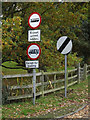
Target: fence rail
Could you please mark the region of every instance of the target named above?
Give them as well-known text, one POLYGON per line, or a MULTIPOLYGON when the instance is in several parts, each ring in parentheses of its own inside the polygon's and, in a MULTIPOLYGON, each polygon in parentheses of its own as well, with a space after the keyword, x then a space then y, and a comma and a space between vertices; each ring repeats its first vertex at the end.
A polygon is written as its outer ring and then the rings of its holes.
MULTIPOLYGON (((41 96, 39 95, 43 96, 48 93, 54 92, 65 88, 64 81, 65 83, 64 75, 64 71, 49 72, 45 72, 41 71, 42 72, 36 73, 36 89, 38 89, 38 91, 36 91, 36 96, 41 96), (39 77, 38 81, 37 82, 37 77, 39 77)), ((33 85, 28 83, 28 85, 12 85, 10 86, 7 82, 7 87, 8 95, 7 100, 15 100, 20 99, 29 98, 33 97, 32 90, 33 92, 33 85), (27 89, 28 89, 29 93, 24 91, 27 89), (23 91, 23 94, 20 92, 23 91), (11 94, 13 93, 14 95, 11 94), (17 93, 18 91, 18 95, 17 93)), ((88 76, 90 73, 90 65, 86 65, 86 63, 83 68, 80 67, 80 63, 77 68, 72 70, 68 70, 67 89, 70 85, 71 86, 77 83, 78 83, 82 82, 80 81, 87 78, 87 74, 88 76)), ((30 78, 31 76, 31 82, 32 84, 32 80, 33 74, 20 74, 16 75, 6 75, 2 76, 3 80, 8 79, 10 79, 11 82, 13 78, 23 78, 21 77, 25 78, 27 77, 30 78)))
MULTIPOLYGON (((1 78, 11 78, 24 77, 29 77, 34 75, 32 74, 19 74, 15 75, 5 75, 1 78)), ((36 76, 40 76, 42 74, 40 73, 36 73, 36 76)))

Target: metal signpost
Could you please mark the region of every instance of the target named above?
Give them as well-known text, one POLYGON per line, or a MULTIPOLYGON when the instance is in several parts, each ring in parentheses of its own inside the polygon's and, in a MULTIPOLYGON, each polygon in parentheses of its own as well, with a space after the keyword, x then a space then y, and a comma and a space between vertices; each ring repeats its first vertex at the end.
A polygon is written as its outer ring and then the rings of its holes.
MULTIPOLYGON (((36 81, 36 72, 35 68, 39 68, 39 61, 36 61, 39 57, 41 53, 41 50, 39 45, 35 43, 33 43, 29 45, 27 49, 27 55, 29 59, 34 60, 32 61, 25 61, 26 67, 27 68, 33 68, 33 103, 35 106, 36 92, 36 85, 35 87, 36 81)), ((28 24, 30 28, 35 29, 39 27, 41 23, 41 17, 39 13, 35 12, 34 12, 29 16, 28 20, 28 24)), ((29 42, 36 41, 40 41, 40 37, 41 31, 39 30, 29 30, 28 33, 28 40, 29 42)))
MULTIPOLYGON (((41 53, 41 50, 39 45, 35 43, 33 43, 29 45, 27 49, 27 54, 28 58, 31 58, 29 59, 34 60, 38 59, 41 53)), ((38 61, 25 61, 26 67, 27 68, 33 68, 33 103, 35 106, 35 102, 36 94, 35 96, 36 92, 36 86, 35 88, 36 80, 36 72, 35 68, 38 68, 39 66, 39 65, 38 61)))
POLYGON ((70 52, 72 48, 72 41, 70 40, 71 39, 66 36, 62 36, 62 38, 61 36, 57 42, 57 49, 60 53, 65 55, 65 97, 67 97, 67 56, 70 52))
POLYGON ((37 70, 33 69, 33 104, 35 105, 36 93, 36 86, 35 88, 36 80, 36 71, 37 70))
POLYGON ((65 55, 65 97, 67 97, 67 55, 65 55))

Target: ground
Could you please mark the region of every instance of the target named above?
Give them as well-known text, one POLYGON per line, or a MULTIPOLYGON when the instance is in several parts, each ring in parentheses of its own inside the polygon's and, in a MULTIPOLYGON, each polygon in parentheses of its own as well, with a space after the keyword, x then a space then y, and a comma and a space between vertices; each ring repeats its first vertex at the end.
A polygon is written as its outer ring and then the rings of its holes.
POLYGON ((63 118, 84 118, 82 119, 86 118, 90 118, 89 111, 90 113, 89 109, 89 105, 85 105, 87 106, 83 109, 79 111, 72 115, 69 115, 63 118))

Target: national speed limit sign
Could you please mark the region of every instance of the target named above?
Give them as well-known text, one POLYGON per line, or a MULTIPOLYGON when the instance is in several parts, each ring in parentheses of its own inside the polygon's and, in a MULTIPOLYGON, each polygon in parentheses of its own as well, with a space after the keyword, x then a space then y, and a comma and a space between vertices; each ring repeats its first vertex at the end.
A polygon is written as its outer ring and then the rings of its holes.
POLYGON ((61 36, 57 42, 57 49, 60 53, 65 55, 69 54, 72 49, 72 42, 69 37, 65 36, 62 36, 62 38, 61 36))

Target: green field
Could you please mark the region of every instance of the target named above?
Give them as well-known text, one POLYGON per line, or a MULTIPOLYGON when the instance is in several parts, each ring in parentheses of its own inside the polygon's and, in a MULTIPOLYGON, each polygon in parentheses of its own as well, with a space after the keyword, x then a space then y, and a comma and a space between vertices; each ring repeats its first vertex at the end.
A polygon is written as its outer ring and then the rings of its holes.
POLYGON ((73 86, 68 88, 67 96, 69 97, 65 98, 64 95, 64 90, 59 91, 51 94, 45 95, 47 96, 41 97, 36 99, 36 104, 37 105, 33 106, 32 101, 32 99, 29 99, 29 101, 14 103, 3 105, 2 113, 2 117, 5 118, 25 118, 23 117, 29 118, 33 118, 37 117, 42 118, 52 118, 56 116, 61 116, 74 111, 76 110, 82 106, 87 103, 88 99, 88 80, 90 80, 90 76, 89 75, 88 79, 83 81, 79 84, 77 84, 73 86))
POLYGON ((2 67, 2 73, 3 75, 12 75, 12 74, 24 74, 27 73, 27 70, 25 70, 22 68, 22 66, 18 66, 18 64, 16 62, 13 62, 13 61, 7 61, 7 62, 2 63, 2 65, 4 65, 5 67, 2 67), (7 68, 6 68, 7 67, 7 68), (14 69, 13 69, 14 68, 14 69))

